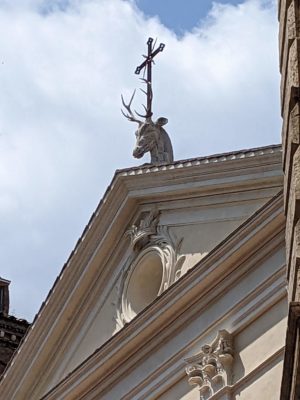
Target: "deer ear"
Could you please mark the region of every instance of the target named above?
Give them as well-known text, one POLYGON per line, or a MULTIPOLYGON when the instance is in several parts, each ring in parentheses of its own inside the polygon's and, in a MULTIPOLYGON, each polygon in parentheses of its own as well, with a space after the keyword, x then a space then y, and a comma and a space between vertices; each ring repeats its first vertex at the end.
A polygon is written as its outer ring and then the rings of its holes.
POLYGON ((159 117, 155 123, 156 125, 161 126, 166 125, 168 123, 168 119, 164 117, 160 117, 160 119, 159 117))

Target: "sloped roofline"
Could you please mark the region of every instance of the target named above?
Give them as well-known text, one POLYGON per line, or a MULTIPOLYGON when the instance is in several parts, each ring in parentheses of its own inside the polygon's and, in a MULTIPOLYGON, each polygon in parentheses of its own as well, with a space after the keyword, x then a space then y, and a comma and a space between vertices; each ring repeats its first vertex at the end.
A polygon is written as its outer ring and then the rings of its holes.
POLYGON ((205 164, 230 161, 240 159, 259 156, 267 154, 280 153, 282 152, 282 147, 280 143, 266 146, 246 149, 223 153, 214 154, 212 155, 175 161, 169 164, 158 164, 160 165, 145 164, 141 166, 121 169, 116 170, 111 182, 108 186, 102 198, 90 218, 81 235, 77 241, 74 248, 63 266, 61 271, 54 282, 46 298, 42 303, 40 308, 34 318, 32 324, 34 324, 48 299, 53 291, 62 274, 72 258, 86 233, 88 230, 90 225, 95 217, 98 213, 108 194, 114 186, 114 183, 118 176, 141 175, 139 174, 171 170, 175 168, 180 168, 185 167, 185 168, 197 166, 201 164, 205 164))
POLYGON ((172 170, 175 168, 180 168, 185 167, 185 168, 197 166, 201 164, 205 164, 243 159, 247 157, 251 157, 260 156, 265 154, 280 153, 282 152, 282 147, 280 143, 266 146, 251 148, 228 152, 213 154, 212 155, 174 161, 174 163, 153 165, 148 163, 140 166, 120 169, 116 170, 111 182, 108 186, 104 194, 90 218, 81 235, 77 241, 74 247, 53 284, 45 299, 42 303, 32 322, 34 324, 57 283, 64 270, 69 263, 86 233, 95 216, 99 211, 108 194, 111 190, 117 177, 120 176, 139 175, 145 173, 172 170))
POLYGON ((124 176, 127 175, 133 175, 161 171, 171 170, 175 168, 181 168, 186 167, 197 166, 201 164, 206 164, 220 162, 229 161, 266 154, 271 154, 277 152, 281 152, 282 147, 280 143, 271 145, 260 147, 245 149, 222 153, 218 153, 210 155, 186 159, 175 161, 169 164, 163 163, 154 165, 149 163, 146 163, 140 166, 125 168, 121 169, 117 169, 115 175, 120 174, 124 176))

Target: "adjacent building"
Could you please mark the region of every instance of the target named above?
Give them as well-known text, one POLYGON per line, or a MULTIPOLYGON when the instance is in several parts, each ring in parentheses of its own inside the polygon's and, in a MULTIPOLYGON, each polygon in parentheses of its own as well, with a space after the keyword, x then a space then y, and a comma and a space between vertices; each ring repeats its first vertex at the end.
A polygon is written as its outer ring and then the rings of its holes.
POLYGON ((1 376, 6 367, 20 343, 27 330, 29 324, 26 320, 17 318, 9 314, 9 286, 10 282, 0 277, 0 376, 1 376))

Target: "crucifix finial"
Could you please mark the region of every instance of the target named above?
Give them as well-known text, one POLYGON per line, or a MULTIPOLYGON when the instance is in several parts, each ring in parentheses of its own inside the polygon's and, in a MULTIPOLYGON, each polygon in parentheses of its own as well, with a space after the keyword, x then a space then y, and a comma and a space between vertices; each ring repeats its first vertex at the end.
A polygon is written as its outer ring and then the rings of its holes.
POLYGON ((165 44, 161 43, 160 44, 157 49, 154 50, 156 42, 156 40, 155 40, 153 45, 153 38, 149 37, 147 44, 148 48, 148 52, 147 56, 145 55, 144 54, 145 61, 137 67, 136 66, 135 74, 140 74, 140 72, 144 69, 145 69, 147 74, 147 78, 142 80, 147 84, 147 93, 146 91, 147 99, 147 112, 151 117, 152 115, 152 63, 154 63, 154 57, 160 52, 164 50, 165 44))
POLYGON ((170 139, 163 127, 168 122, 167 118, 162 117, 158 118, 156 122, 153 122, 152 117, 152 100, 153 96, 152 87, 152 63, 154 63, 154 57, 164 49, 165 45, 162 43, 155 49, 156 42, 150 37, 147 42, 148 50, 148 54, 144 56, 145 60, 136 68, 135 73, 138 74, 144 69, 144 75, 141 79, 147 86, 147 91, 141 89, 141 91, 147 95, 147 106, 143 105, 145 111, 145 115, 141 115, 136 111, 131 111, 131 105, 135 94, 135 90, 128 104, 125 103, 123 96, 121 96, 123 106, 125 111, 121 110, 122 113, 129 121, 136 122, 139 126, 136 132, 136 145, 132 155, 137 158, 141 158, 146 152, 151 152, 151 164, 168 163, 173 162, 173 151, 170 139), (145 121, 140 120, 138 117, 145 118, 145 121), (146 73, 146 80, 145 77, 145 71, 146 73))

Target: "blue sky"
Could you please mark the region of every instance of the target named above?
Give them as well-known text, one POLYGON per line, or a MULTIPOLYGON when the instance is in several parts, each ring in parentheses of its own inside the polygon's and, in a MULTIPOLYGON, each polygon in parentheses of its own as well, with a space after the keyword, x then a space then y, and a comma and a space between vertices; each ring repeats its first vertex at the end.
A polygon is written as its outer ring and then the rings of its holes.
MULTIPOLYGON (((186 31, 192 30, 194 27, 198 25, 200 20, 206 17, 212 6, 213 1, 209 0, 136 0, 137 5, 147 16, 159 16, 161 22, 168 28, 173 30, 176 34, 181 35, 186 31)), ((218 3, 235 5, 243 2, 241 0, 219 0, 218 3)))
MULTIPOLYGON (((132 158, 136 125, 124 119, 120 112, 120 93, 127 99, 140 84, 134 71, 146 49, 147 38, 151 36, 166 44, 164 52, 158 56, 153 75, 154 98, 153 103, 154 119, 164 115, 169 121, 165 127, 172 141, 176 160, 247 148, 279 143, 281 124, 279 103, 278 30, 276 2, 265 0, 249 0, 238 3, 212 2, 200 0, 137 0, 142 12, 134 5, 134 0, 0 0, 0 221, 0 276, 11 280, 11 311, 14 315, 31 320, 43 301, 110 181, 116 169, 139 165, 149 161, 148 154, 140 160, 132 158)), ((140 110, 143 99, 137 95, 133 107, 140 110)))

